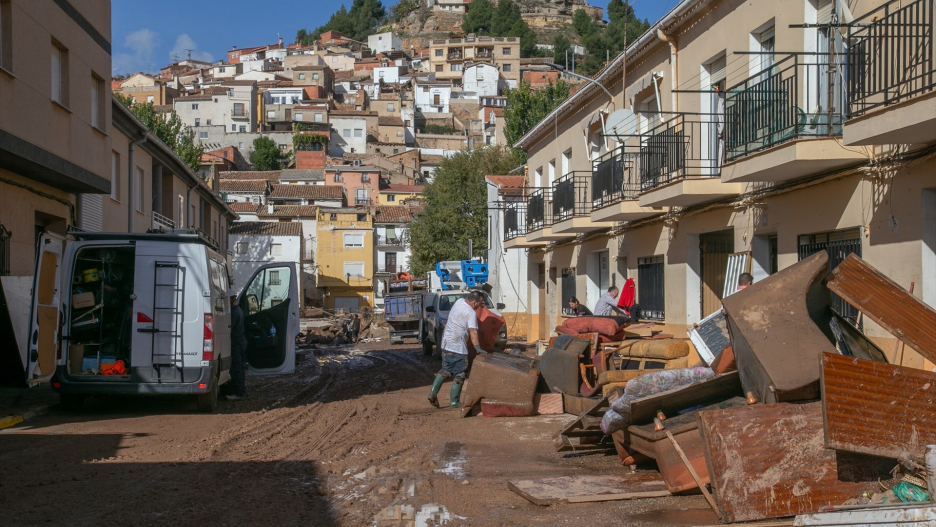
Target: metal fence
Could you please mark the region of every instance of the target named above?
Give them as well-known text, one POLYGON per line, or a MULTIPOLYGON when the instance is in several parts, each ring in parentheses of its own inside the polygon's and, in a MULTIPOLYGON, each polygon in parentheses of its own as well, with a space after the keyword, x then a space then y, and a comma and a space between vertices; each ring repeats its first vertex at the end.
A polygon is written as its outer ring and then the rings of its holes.
MULTIPOLYGON (((829 272, 839 265, 851 252, 861 258, 861 238, 844 239, 844 230, 835 232, 808 236, 802 236, 798 248, 798 259, 802 260, 824 249, 829 254, 829 272)), ((832 307, 834 311, 854 324, 857 324, 858 310, 833 293, 832 298, 832 307)))
POLYGON ((934 61, 934 45, 936 41, 934 34, 934 0, 919 0, 908 3, 903 0, 892 0, 859 18, 849 25, 847 61, 848 118, 856 117, 876 108, 893 104, 923 93, 931 92, 936 84, 936 65, 934 61))
POLYGON ((591 173, 582 171, 573 171, 556 180, 553 187, 553 218, 554 222, 564 221, 573 217, 589 216, 591 211, 591 202, 589 198, 589 181, 591 173))
POLYGON ((724 117, 717 114, 696 114, 682 113, 675 116, 657 125, 641 137, 639 164, 641 191, 647 191, 674 181, 688 177, 720 177, 720 161, 722 144, 719 140, 719 132, 723 127, 724 117))
POLYGON ((637 199, 640 191, 640 185, 638 173, 640 152, 626 152, 625 147, 621 147, 616 150, 608 153, 598 159, 592 173, 591 192, 593 209, 598 209, 621 201, 637 199))
POLYGON ((550 188, 534 188, 529 195, 526 220, 527 229, 527 233, 538 230, 552 225, 553 221, 552 216, 552 197, 550 188))
POLYGON ((642 318, 654 320, 665 320, 665 276, 664 261, 662 256, 638 258, 638 303, 642 318))
POLYGON ((511 240, 526 234, 526 213, 527 205, 525 201, 504 201, 504 236, 505 240, 511 240))
POLYGON ((730 161, 799 138, 841 135, 842 111, 844 95, 840 74, 831 75, 827 55, 801 55, 789 55, 766 69, 729 88, 725 99, 725 161, 730 161))

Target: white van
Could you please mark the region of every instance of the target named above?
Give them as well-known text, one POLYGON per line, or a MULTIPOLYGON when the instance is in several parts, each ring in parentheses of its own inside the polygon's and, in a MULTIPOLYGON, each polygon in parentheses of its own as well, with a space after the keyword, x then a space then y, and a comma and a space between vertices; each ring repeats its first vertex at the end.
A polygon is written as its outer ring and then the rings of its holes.
MULTIPOLYGON (((133 234, 69 232, 68 238, 46 232, 39 240, 27 344, 23 359, 29 384, 51 381, 65 409, 79 409, 86 394, 195 394, 199 411, 212 411, 216 408, 219 388, 230 380, 230 302, 226 295, 230 284, 227 264, 211 239, 196 231, 176 230, 170 233, 133 234)), ((259 266, 238 299, 245 315, 245 332, 248 340, 247 359, 252 373, 289 373, 295 367, 295 338, 298 332, 298 278, 294 265, 281 263, 259 266)))

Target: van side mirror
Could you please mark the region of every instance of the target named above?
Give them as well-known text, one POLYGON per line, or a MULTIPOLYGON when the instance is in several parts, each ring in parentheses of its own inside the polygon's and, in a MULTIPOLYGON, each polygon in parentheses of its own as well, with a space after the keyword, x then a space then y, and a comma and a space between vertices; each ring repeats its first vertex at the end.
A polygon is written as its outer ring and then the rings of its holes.
POLYGON ((504 303, 497 303, 496 305, 496 309, 499 310, 503 310, 506 308, 506 304, 504 303))
POLYGON ((426 313, 435 313, 436 311, 436 310, 434 306, 427 306, 425 309, 426 313))

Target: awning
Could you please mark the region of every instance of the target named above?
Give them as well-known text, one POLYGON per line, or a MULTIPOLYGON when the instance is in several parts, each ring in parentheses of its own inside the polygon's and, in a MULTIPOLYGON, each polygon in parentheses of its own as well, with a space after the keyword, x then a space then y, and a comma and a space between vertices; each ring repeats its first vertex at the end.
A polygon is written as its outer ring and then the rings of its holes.
POLYGON ((651 72, 646 74, 637 82, 628 87, 625 92, 625 100, 633 100, 637 94, 652 86, 655 81, 663 78, 664 73, 661 71, 656 72, 651 72))

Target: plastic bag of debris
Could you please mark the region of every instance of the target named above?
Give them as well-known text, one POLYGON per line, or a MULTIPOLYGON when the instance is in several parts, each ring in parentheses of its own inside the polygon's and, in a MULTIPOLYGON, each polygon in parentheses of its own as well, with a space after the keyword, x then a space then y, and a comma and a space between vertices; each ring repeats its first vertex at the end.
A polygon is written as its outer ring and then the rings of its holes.
POLYGON ((686 369, 664 370, 646 374, 629 381, 625 386, 623 396, 612 402, 611 407, 604 415, 601 422, 601 429, 605 434, 610 435, 616 431, 625 429, 630 423, 630 403, 638 399, 705 380, 714 376, 714 372, 709 367, 695 367, 686 369))

